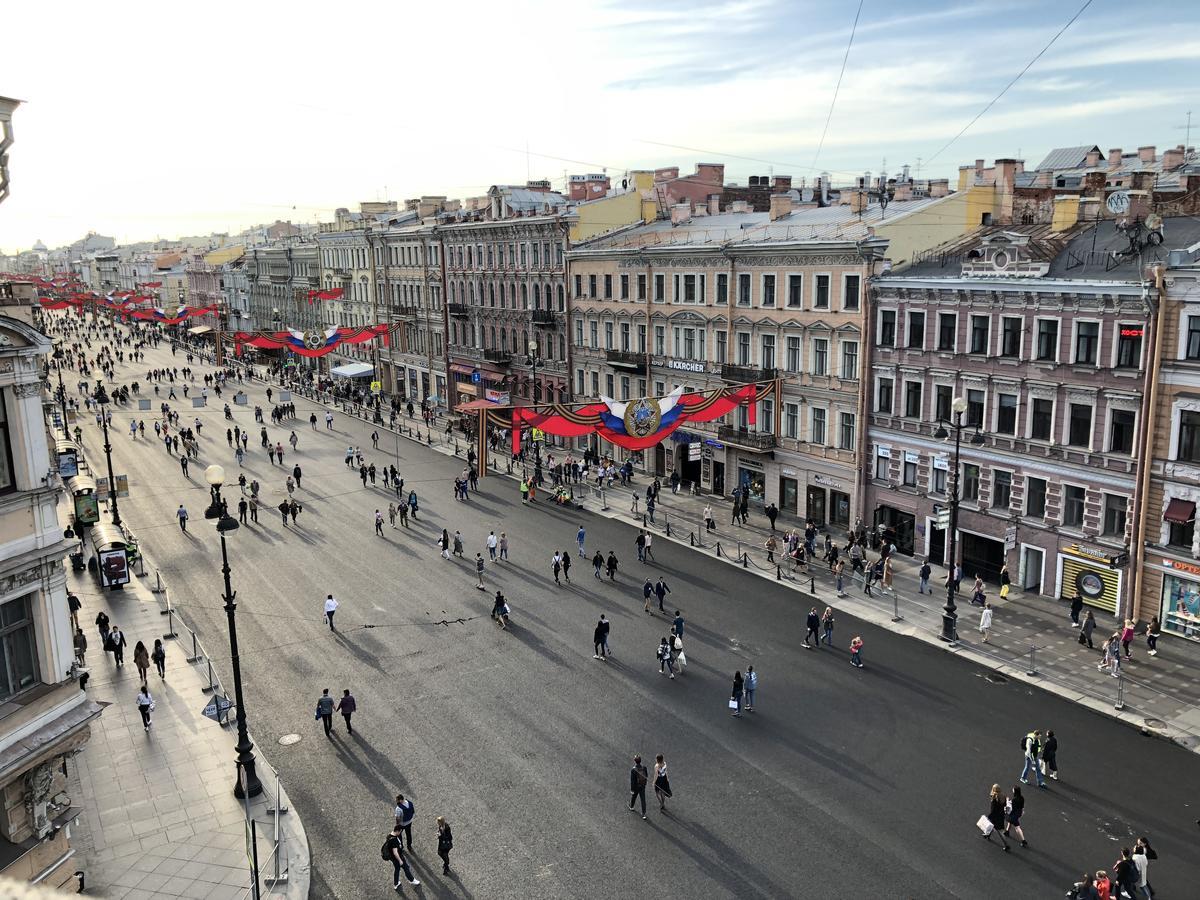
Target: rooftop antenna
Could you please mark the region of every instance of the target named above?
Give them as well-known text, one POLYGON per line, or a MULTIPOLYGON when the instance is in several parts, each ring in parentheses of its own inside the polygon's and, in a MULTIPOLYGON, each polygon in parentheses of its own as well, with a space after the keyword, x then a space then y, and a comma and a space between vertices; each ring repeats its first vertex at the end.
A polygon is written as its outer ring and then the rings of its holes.
POLYGON ((916 173, 916 180, 919 180, 922 166, 922 158, 917 156, 915 169, 916 173))
POLYGON ((1192 112, 1190 109, 1186 114, 1186 121, 1184 125, 1176 126, 1176 130, 1182 129, 1185 130, 1185 148, 1191 147, 1190 135, 1192 112))
POLYGON ((525 146, 525 150, 527 169, 527 185, 531 177, 530 172, 530 163, 529 146, 528 139, 526 139, 525 146))

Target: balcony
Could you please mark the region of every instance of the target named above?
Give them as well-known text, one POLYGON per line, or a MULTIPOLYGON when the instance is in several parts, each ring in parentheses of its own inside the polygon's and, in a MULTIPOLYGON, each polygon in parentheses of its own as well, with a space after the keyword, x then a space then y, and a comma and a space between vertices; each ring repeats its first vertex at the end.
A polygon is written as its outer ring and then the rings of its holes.
POLYGON ((532 311, 532 323, 536 326, 555 326, 555 314, 552 310, 544 309, 536 309, 532 311))
POLYGON ((509 351, 495 348, 487 348, 483 350, 483 359, 487 361, 500 365, 506 365, 510 362, 512 355, 509 351))
POLYGON ((469 308, 467 304, 459 303, 448 303, 447 307, 449 315, 454 317, 465 318, 469 317, 469 308))
POLYGON ((605 359, 609 364, 641 374, 645 374, 645 366, 646 358, 644 354, 614 349, 609 349, 605 351, 605 359))
POLYGON ((723 380, 733 383, 752 383, 773 380, 777 377, 776 370, 772 369, 757 368, 750 366, 735 365, 726 363, 721 365, 721 376, 723 380))
POLYGON ((751 431, 730 426, 721 426, 718 431, 718 439, 723 443, 758 452, 772 451, 776 446, 777 442, 776 437, 773 433, 757 431, 751 431))

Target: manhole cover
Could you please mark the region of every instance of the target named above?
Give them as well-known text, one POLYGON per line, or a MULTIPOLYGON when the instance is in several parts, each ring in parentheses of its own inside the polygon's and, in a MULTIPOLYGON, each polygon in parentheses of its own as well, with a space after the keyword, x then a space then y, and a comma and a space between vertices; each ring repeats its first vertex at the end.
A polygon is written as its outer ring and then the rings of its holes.
POLYGON ((294 733, 287 734, 278 739, 278 744, 285 746, 289 746, 298 743, 301 739, 301 735, 294 733))
POLYGON ((1147 727, 1160 729, 1165 727, 1165 722, 1157 718, 1149 717, 1144 719, 1144 723, 1147 727))
POLYGON ((1008 679, 1004 674, 993 672, 986 675, 986 679, 994 683, 1007 683, 1008 679))

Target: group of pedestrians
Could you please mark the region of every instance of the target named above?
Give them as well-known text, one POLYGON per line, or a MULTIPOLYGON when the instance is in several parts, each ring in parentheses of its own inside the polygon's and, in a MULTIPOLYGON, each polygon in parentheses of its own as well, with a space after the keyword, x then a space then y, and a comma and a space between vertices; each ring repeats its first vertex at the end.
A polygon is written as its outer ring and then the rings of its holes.
MULTIPOLYGON (((166 651, 161 639, 155 638, 152 650, 141 640, 136 641, 133 652, 133 662, 138 671, 139 688, 135 698, 135 704, 140 714, 145 732, 149 732, 153 724, 151 714, 157 706, 148 684, 150 666, 153 665, 160 679, 165 681, 166 651)), ((100 639, 100 645, 105 653, 112 653, 114 666, 119 669, 124 667, 124 655, 128 642, 124 634, 117 625, 111 623, 110 618, 104 610, 100 610, 95 619, 100 639)), ((85 660, 87 641, 82 629, 77 625, 74 640, 77 661, 81 666, 85 660)))
POLYGON ((1122 847, 1119 856, 1112 866, 1112 874, 1103 869, 1084 873, 1079 881, 1074 883, 1067 893, 1068 900, 1151 900, 1156 895, 1149 879, 1149 863, 1159 857, 1147 838, 1143 836, 1138 838, 1133 847, 1122 847))

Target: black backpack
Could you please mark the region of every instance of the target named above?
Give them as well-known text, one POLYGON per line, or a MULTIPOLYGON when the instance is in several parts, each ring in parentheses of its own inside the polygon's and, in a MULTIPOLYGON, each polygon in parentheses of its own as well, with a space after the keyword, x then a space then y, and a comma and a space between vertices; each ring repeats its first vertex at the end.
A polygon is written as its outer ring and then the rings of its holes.
POLYGON ((390 861, 393 859, 391 849, 391 836, 389 835, 385 840, 381 848, 381 858, 385 861, 390 861))

